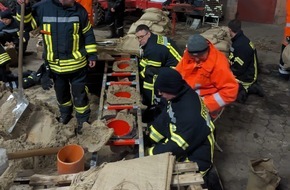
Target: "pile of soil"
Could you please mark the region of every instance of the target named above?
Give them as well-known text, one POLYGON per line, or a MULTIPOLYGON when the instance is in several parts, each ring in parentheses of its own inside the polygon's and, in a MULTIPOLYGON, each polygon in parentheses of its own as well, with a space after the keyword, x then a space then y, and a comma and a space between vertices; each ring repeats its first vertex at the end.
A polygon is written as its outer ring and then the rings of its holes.
MULTIPOLYGON (((83 134, 81 135, 75 136, 74 129, 77 125, 76 119, 72 118, 70 122, 66 125, 60 124, 56 119, 59 114, 54 90, 45 91, 39 86, 35 86, 25 90, 25 96, 30 103, 15 126, 15 127, 11 134, 9 134, 6 129, 10 127, 12 118, 14 117, 11 110, 15 108, 15 101, 10 102, 6 99, 12 94, 7 90, 1 89, 0 94, 0 147, 6 149, 7 153, 28 150, 51 147, 61 147, 70 144, 79 144, 90 153, 100 150, 105 143, 110 139, 113 133, 113 130, 108 128, 105 122, 96 120, 97 101, 98 99, 96 96, 90 95, 90 105, 92 112, 90 120, 91 124, 85 123, 83 127, 83 134)), ((39 157, 38 165, 34 166, 33 158, 27 158, 15 160, 9 160, 9 166, 6 170, 0 177, 0 189, 8 189, 19 170, 26 169, 32 169, 39 173, 45 172, 47 175, 49 171, 56 172, 56 155, 51 155, 49 156, 43 156, 39 157)))

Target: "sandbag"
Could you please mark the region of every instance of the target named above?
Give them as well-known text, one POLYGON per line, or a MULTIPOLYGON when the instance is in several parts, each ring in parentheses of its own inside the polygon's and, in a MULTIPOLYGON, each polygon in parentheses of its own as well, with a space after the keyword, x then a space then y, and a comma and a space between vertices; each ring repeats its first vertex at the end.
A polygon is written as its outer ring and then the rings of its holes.
POLYGON ((290 70, 290 44, 288 44, 284 49, 282 53, 282 59, 284 64, 284 68, 287 70, 290 70))
POLYGON ((169 12, 167 11, 162 11, 161 9, 157 8, 147 8, 149 9, 145 9, 144 12, 146 13, 147 12, 151 12, 165 15, 169 15, 169 12))
POLYGON ((278 172, 274 166, 273 161, 272 159, 268 158, 263 158, 265 159, 261 159, 251 160, 249 162, 249 166, 250 170, 249 175, 247 186, 247 190, 275 190, 276 188, 279 184, 281 178, 278 176, 278 172))
POLYGON ((116 51, 121 52, 133 54, 139 56, 140 56, 141 52, 139 47, 139 43, 134 34, 129 34, 120 39, 120 41, 117 45, 115 49, 116 51))
POLYGON ((228 41, 223 40, 219 40, 219 42, 213 45, 217 48, 217 49, 223 52, 229 52, 230 47, 230 43, 226 42, 228 41))
POLYGON ((165 19, 163 18, 164 16, 158 13, 152 12, 146 12, 141 16, 140 20, 147 20, 159 22, 160 21, 165 19))
POLYGON ((135 34, 136 29, 138 25, 144 24, 148 26, 150 28, 152 26, 153 22, 149 20, 139 20, 137 21, 131 25, 129 31, 128 30, 127 34, 135 34))

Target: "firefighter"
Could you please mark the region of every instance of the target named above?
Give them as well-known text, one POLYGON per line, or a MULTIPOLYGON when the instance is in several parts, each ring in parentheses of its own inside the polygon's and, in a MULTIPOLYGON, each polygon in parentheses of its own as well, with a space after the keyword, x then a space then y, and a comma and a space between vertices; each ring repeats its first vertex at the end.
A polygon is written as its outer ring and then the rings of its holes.
POLYGON ((161 113, 149 126, 149 136, 154 145, 148 149, 148 154, 153 155, 171 151, 178 161, 189 161, 196 162, 199 168, 199 172, 203 175, 208 189, 213 189, 212 186, 216 189, 220 189, 218 180, 209 181, 207 173, 211 168, 213 163, 214 145, 214 141, 215 141, 213 133, 215 128, 207 109, 202 100, 194 90, 186 84, 179 72, 171 68, 161 68, 158 76, 154 85, 160 96, 166 100, 167 104, 163 109, 161 113))
MULTIPOLYGON (((88 18, 88 15, 84 7, 72 0, 60 0, 42 1, 36 4, 31 8, 29 0, 18 0, 18 4, 25 3, 26 7, 24 20, 25 26, 31 30, 39 27, 44 40, 44 49, 43 56, 45 63, 46 75, 41 77, 48 82, 50 74, 53 80, 60 113, 59 122, 66 125, 72 118, 73 106, 76 112, 77 126, 75 130, 76 134, 81 134, 81 131, 83 123, 88 121, 90 114, 89 100, 87 95, 88 89, 86 85, 87 71, 87 66, 94 67, 97 59, 97 48, 94 35, 93 30, 88 18)), ((17 15, 17 19, 21 20, 20 11, 20 6, 18 6, 17 15)))
POLYGON ((286 22, 284 32, 284 36, 282 42, 281 52, 280 56, 279 73, 281 77, 287 80, 289 80, 290 75, 290 71, 285 69, 284 67, 284 63, 282 59, 282 54, 284 49, 290 42, 290 0, 286 0, 286 22))
MULTIPOLYGON (((19 40, 18 33, 19 29, 19 25, 17 21, 15 20, 11 11, 7 9, 6 11, 1 12, 0 32, 0 43, 3 45, 7 44, 5 43, 7 42, 15 44, 15 47, 18 52, 19 40)), ((26 51, 28 43, 29 38, 29 33, 24 31, 23 44, 23 53, 26 51)))
POLYGON ((7 65, 10 61, 11 59, 7 52, 5 50, 0 43, 0 81, 7 82, 7 65))
POLYGON ((184 79, 203 99, 212 117, 216 117, 221 108, 230 103, 235 101, 237 96, 239 86, 231 70, 230 71, 229 63, 225 55, 214 47, 212 43, 211 43, 199 34, 195 34, 190 36, 187 43, 187 47, 181 60, 176 67, 177 71, 179 71, 184 79))
POLYGON ((153 34, 150 30, 148 26, 142 24, 137 26, 135 34, 138 40, 143 51, 143 55, 141 60, 139 64, 140 71, 140 75, 142 86, 143 104, 150 107, 150 106, 154 105, 154 81, 161 67, 175 67, 181 58, 181 52, 177 47, 174 41, 164 36, 153 34))
POLYGON ((232 45, 230 49, 229 59, 230 61, 230 67, 237 80, 239 84, 239 90, 237 98, 237 102, 243 103, 247 100, 248 94, 257 94, 263 98, 264 94, 262 88, 257 82, 258 72, 258 61, 257 52, 255 48, 253 43, 246 37, 241 29, 241 21, 234 19, 236 20, 231 20, 228 24, 229 32, 231 37, 232 45))
POLYGON ((123 23, 124 21, 125 3, 125 0, 108 0, 108 8, 106 13, 106 17, 105 19, 109 26, 111 34, 108 38, 114 38, 123 37, 124 35, 123 23))

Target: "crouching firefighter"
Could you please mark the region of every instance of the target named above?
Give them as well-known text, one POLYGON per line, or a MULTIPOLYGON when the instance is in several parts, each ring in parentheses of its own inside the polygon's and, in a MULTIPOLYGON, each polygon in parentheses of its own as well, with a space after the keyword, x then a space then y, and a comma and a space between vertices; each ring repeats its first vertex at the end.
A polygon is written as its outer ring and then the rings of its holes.
POLYGON ((167 105, 163 108, 161 113, 149 126, 149 136, 153 143, 153 146, 148 149, 148 154, 153 155, 171 151, 178 161, 189 161, 196 162, 199 168, 199 172, 203 175, 205 182, 205 186, 210 190, 218 190, 222 189, 217 176, 212 169, 213 164, 214 142, 214 125, 210 118, 208 110, 202 100, 198 95, 182 78, 182 77, 177 70, 169 68, 161 68, 154 86, 161 97, 167 101, 167 105))
MULTIPOLYGON (((77 126, 74 131, 80 135, 81 133, 82 126, 84 122, 88 122, 90 114, 90 109, 88 95, 88 89, 86 85, 87 73, 88 66, 92 68, 95 66, 97 58, 97 46, 91 23, 89 21, 87 12, 84 7, 72 0, 60 0, 42 1, 36 4, 31 7, 29 0, 18 0, 19 4, 25 3, 25 15, 24 20, 26 31, 30 31, 39 27, 43 38, 44 45, 43 58, 45 62, 47 71, 52 77, 59 107, 60 115, 58 121, 63 124, 67 124, 72 119, 73 106, 76 112, 77 126)), ((17 13, 17 18, 20 22, 20 6, 18 6, 17 13)))

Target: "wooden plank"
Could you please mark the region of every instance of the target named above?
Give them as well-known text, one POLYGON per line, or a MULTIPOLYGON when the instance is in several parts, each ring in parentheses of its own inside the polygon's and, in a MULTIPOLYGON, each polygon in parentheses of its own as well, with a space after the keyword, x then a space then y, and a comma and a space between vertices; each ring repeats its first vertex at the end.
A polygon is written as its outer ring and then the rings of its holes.
POLYGON ((175 156, 170 156, 168 166, 168 172, 166 184, 166 189, 169 190, 170 190, 171 180, 172 180, 173 170, 175 163, 175 156))
POLYGON ((173 186, 182 186, 195 185, 199 185, 204 183, 202 175, 199 173, 189 172, 179 175, 174 175, 172 179, 171 184, 173 186))
POLYGON ((190 172, 195 172, 199 170, 197 163, 193 162, 177 162, 174 167, 174 173, 190 172))
POLYGON ((29 184, 33 186, 42 185, 65 185, 70 184, 73 179, 77 174, 68 174, 56 176, 51 176, 35 174, 36 175, 31 176, 30 178, 30 182, 29 184))

